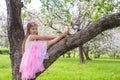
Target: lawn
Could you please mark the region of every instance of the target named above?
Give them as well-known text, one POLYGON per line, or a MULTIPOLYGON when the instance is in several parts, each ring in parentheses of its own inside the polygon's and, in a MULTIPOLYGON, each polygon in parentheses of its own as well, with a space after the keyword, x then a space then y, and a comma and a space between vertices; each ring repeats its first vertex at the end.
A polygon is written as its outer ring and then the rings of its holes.
MULTIPOLYGON (((120 80, 120 67, 119 69, 120 63, 120 59, 101 58, 99 59, 93 59, 90 61, 86 61, 85 64, 81 64, 79 63, 79 59, 77 58, 64 58, 62 57, 60 58, 50 67, 41 75, 36 79, 39 80, 120 80)), ((0 80, 11 80, 11 71, 10 60, 8 55, 0 55, 0 80)))

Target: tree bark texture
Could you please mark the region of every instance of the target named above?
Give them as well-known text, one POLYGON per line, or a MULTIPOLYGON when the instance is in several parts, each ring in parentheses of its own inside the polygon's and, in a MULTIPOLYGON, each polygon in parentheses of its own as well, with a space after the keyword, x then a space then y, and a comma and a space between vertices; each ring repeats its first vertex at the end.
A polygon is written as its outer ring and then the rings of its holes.
POLYGON ((79 59, 81 64, 82 64, 86 61, 84 59, 83 48, 81 44, 79 47, 79 59))
POLYGON ((91 60, 89 56, 88 50, 89 52, 89 47, 83 47, 83 51, 86 58, 86 60, 91 60))
POLYGON ((10 46, 10 56, 11 62, 12 66, 11 64, 12 70, 12 80, 20 80, 19 65, 20 65, 21 55, 21 47, 22 41, 24 37, 24 33, 21 19, 21 6, 22 8, 21 0, 6 0, 7 10, 7 29, 8 35, 10 46))

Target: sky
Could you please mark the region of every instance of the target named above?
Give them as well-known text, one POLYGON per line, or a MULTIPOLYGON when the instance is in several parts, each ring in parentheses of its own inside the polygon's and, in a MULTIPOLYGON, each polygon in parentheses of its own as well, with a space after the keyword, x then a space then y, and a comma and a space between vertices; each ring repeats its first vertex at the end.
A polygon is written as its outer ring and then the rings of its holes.
MULTIPOLYGON (((32 0, 31 4, 27 5, 27 8, 31 10, 33 9, 38 10, 39 10, 39 9, 41 6, 40 0, 32 0)), ((2 12, 6 13, 7 12, 6 9, 7 11, 6 6, 5 0, 0 0, 0 15, 2 12)), ((20 0, 23 1, 25 0, 20 0)))
POLYGON ((6 9, 6 5, 5 0, 0 0, 0 13, 4 11, 5 13, 6 9))
MULTIPOLYGON (((28 4, 27 7, 28 9, 32 9, 39 10, 41 6, 41 4, 40 0, 32 0, 31 4, 28 4)), ((24 0, 22 0, 22 1, 23 1, 24 0)))

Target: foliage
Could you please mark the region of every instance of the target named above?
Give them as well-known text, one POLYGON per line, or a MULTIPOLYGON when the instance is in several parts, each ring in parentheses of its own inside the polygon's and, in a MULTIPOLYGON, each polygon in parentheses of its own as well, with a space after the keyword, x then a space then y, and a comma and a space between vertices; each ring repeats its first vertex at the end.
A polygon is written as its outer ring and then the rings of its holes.
POLYGON ((1 27, 2 33, 1 31, 1 36, 0 45, 1 47, 5 47, 8 48, 9 46, 9 42, 7 36, 7 29, 4 23, 3 25, 2 23, 1 27))
MULTIPOLYGON (((36 14, 37 13, 33 14, 32 12, 34 11, 26 12, 26 10, 27 10, 26 5, 27 4, 32 2, 32 0, 24 0, 24 6, 26 6, 22 9, 25 10, 24 12, 23 10, 22 18, 25 19, 27 17, 31 17, 30 21, 31 20, 32 20, 36 22, 37 21, 41 21, 37 23, 41 23, 40 26, 42 23, 42 27, 44 24, 44 26, 55 27, 60 26, 60 27, 64 26, 65 27, 66 25, 72 27, 72 28, 77 26, 79 28, 77 28, 71 32, 74 32, 72 33, 76 32, 76 29, 80 29, 85 28, 92 22, 96 20, 101 17, 106 16, 112 13, 120 11, 119 10, 119 4, 116 4, 120 2, 116 0, 40 0, 40 1, 42 5, 39 11, 40 11, 40 12, 36 14), (32 13, 33 15, 31 16, 30 14, 32 13), (38 18, 37 20, 33 18, 38 18), (35 17, 32 16, 37 16, 35 17)), ((57 28, 56 30, 58 30, 57 28)))
POLYGON ((74 0, 45 0, 47 1, 43 0, 40 0, 42 4, 41 14, 42 12, 42 14, 46 14, 46 18, 48 22, 45 23, 49 23, 51 19, 52 18, 56 20, 57 19, 58 21, 62 21, 61 20, 65 23, 71 24, 70 23, 72 22, 71 17, 70 10, 73 6, 72 7, 73 3, 74 0))
MULTIPOLYGON (((120 2, 116 0, 88 0, 87 2, 84 0, 80 0, 80 4, 82 1, 82 4, 85 4, 83 6, 87 5, 88 6, 81 11, 83 16, 89 17, 91 20, 95 21, 101 17, 109 15, 115 12, 119 12, 119 8, 118 10, 119 6, 118 3, 120 2)), ((81 7, 80 5, 79 7, 81 7)))
POLYGON ((26 4, 30 4, 32 0, 21 0, 26 4))
MULTIPOLYGON (((58 21, 61 21, 68 24, 71 24, 73 22, 73 19, 72 20, 73 16, 75 16, 76 14, 80 12, 80 14, 78 14, 77 16, 81 14, 83 14, 83 16, 87 16, 88 17, 89 16, 89 18, 91 18, 92 20, 97 20, 99 18, 108 15, 115 12, 118 12, 119 11, 119 4, 118 3, 120 2, 116 0, 40 0, 41 4, 42 4, 42 7, 40 8, 40 14, 43 15, 45 19, 45 22, 47 24, 50 23, 51 20, 52 18, 58 21), (79 10, 74 8, 79 8, 79 10), (80 7, 83 9, 80 9, 80 7), (84 8, 82 8, 84 6, 84 8), (81 12, 80 10, 82 10, 81 12), (78 12, 76 13, 76 12, 78 12), (82 4, 82 5, 81 5, 82 4), (77 11, 76 11, 77 10, 77 11), (87 15, 88 14, 88 15, 87 15)), ((32 2, 32 0, 23 0, 24 3, 24 7, 26 9, 26 5, 29 4, 32 2)), ((23 18, 25 18, 27 14, 23 14, 23 18)))
POLYGON ((0 48, 0 54, 8 54, 9 53, 9 49, 7 48, 0 48))
POLYGON ((115 1, 113 0, 99 0, 98 2, 96 1, 93 5, 96 9, 95 13, 90 17, 94 20, 95 20, 106 15, 109 15, 114 12, 114 11, 117 6, 113 6, 115 5, 115 1))
POLYGON ((107 54, 112 57, 119 57, 120 55, 120 49, 119 51, 120 47, 119 44, 120 46, 120 41, 119 43, 120 39, 120 36, 119 38, 120 32, 120 30, 116 29, 112 29, 114 30, 109 30, 105 32, 104 33, 104 34, 99 35, 95 38, 93 39, 89 42, 88 43, 88 44, 90 48, 90 52, 94 54, 96 54, 94 55, 99 57, 101 54, 107 54))

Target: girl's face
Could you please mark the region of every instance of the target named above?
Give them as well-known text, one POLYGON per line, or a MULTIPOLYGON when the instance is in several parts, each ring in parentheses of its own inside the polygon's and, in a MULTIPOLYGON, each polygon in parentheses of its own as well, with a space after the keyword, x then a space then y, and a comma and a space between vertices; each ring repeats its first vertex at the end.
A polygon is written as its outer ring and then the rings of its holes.
POLYGON ((35 27, 31 27, 30 30, 30 34, 34 35, 38 35, 38 26, 33 26, 35 27))

